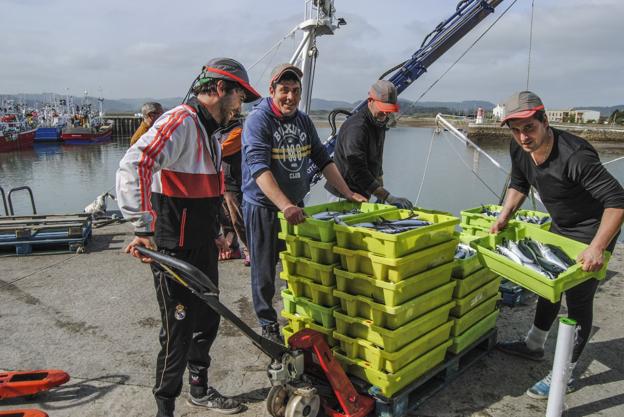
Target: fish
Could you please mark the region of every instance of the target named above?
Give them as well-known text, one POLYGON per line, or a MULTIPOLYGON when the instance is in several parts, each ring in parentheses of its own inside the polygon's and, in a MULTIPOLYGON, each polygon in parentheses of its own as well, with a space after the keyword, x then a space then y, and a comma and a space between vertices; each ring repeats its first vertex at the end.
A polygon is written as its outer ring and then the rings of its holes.
POLYGON ((523 264, 520 258, 514 253, 511 250, 504 246, 500 245, 496 245, 496 249, 499 253, 517 263, 521 265, 523 265, 523 264))
POLYGON ((350 216, 356 214, 363 213, 359 209, 355 208, 355 209, 344 211, 333 211, 329 210, 317 213, 312 215, 313 219, 325 221, 334 220, 337 218, 341 219, 347 216, 350 216))
POLYGON ((548 246, 539 242, 536 242, 537 245, 544 257, 544 258, 560 267, 563 271, 567 270, 569 266, 564 262, 560 259, 558 257, 548 246))
POLYGON ((558 276, 562 272, 563 272, 568 268, 563 269, 543 256, 537 243, 531 239, 525 237, 525 242, 527 247, 531 249, 534 253, 536 262, 544 271, 549 272, 554 275, 554 277, 558 276))
POLYGON ((576 262, 569 257, 562 249, 557 246, 549 244, 545 244, 557 257, 559 259, 565 264, 569 267, 568 268, 576 264, 576 262))
POLYGON ((507 240, 507 247, 520 258, 523 264, 530 263, 534 263, 534 260, 529 257, 526 256, 519 247, 517 243, 511 240, 507 240))
POLYGON ((454 258, 457 259, 467 259, 472 257, 476 255, 476 251, 467 245, 459 243, 456 249, 456 250, 454 258))

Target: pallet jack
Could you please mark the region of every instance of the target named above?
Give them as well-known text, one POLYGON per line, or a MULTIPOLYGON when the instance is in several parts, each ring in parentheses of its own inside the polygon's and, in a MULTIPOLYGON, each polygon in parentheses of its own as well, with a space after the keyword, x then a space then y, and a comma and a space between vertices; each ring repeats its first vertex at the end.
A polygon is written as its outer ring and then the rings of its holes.
POLYGON ((266 400, 267 410, 272 417, 316 417, 321 406, 328 417, 364 417, 371 413, 375 404, 371 397, 358 393, 339 363, 333 356, 323 335, 310 329, 305 329, 291 336, 288 341, 289 347, 281 345, 259 335, 223 304, 218 300, 219 290, 206 275, 194 266, 173 257, 141 247, 136 247, 140 254, 154 261, 153 265, 163 270, 169 278, 186 287, 216 312, 235 326, 259 349, 271 359, 267 372, 272 387, 266 400))
MULTIPOLYGON (((19 397, 28 397, 61 385, 69 381, 70 377, 67 373, 61 370, 35 370, 33 371, 9 372, 0 372, 0 400, 19 397)), ((45 417, 49 416, 45 412, 34 409, 14 409, 8 410, 0 411, 0 417, 45 417)))
POLYGON ((16 409, 10 410, 0 411, 0 417, 49 417, 48 414, 40 410, 34 409, 16 409))

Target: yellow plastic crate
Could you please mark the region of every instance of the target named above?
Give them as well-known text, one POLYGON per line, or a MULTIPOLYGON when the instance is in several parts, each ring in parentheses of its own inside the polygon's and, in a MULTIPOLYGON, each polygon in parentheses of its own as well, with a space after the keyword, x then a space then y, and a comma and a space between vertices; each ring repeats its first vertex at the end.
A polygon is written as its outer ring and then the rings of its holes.
POLYGON ((463 278, 477 271, 483 267, 483 266, 477 253, 475 253, 474 256, 468 258, 462 259, 454 259, 454 266, 452 272, 452 276, 455 278, 463 278))
POLYGON ((398 306, 391 307, 381 304, 375 302, 370 298, 358 295, 352 295, 336 290, 334 292, 334 296, 340 300, 341 309, 351 316, 355 316, 372 320, 374 324, 389 329, 396 329, 416 318, 450 301, 455 284, 453 281, 448 283, 421 295, 409 301, 398 306))
POLYGON ((448 340, 453 326, 453 322, 449 321, 408 344, 398 351, 390 353, 382 349, 363 339, 356 339, 334 332, 334 337, 339 343, 342 350, 347 357, 351 359, 361 359, 367 361, 370 365, 372 369, 384 371, 390 373, 395 373, 411 362, 437 346, 448 340))
POLYGON ((339 308, 339 306, 329 307, 322 306, 314 303, 309 299, 305 297, 295 297, 288 288, 281 291, 285 312, 311 318, 315 323, 327 328, 334 328, 335 326, 334 312, 339 308))
POLYGON ((327 286, 335 286, 334 265, 325 265, 317 263, 305 258, 297 257, 291 255, 285 252, 281 252, 279 255, 282 263, 283 271, 290 276, 301 276, 310 279, 315 282, 327 286))
POLYGON ((285 240, 287 253, 295 257, 310 259, 313 262, 325 265, 333 265, 339 261, 338 255, 333 253, 334 242, 319 242, 308 238, 291 235, 286 235, 280 232, 278 235, 279 239, 285 240))
POLYGON ((333 202, 310 206, 304 208, 304 212, 307 217, 304 223, 297 225, 290 225, 286 220, 282 212, 278 212, 278 220, 279 218, 282 233, 286 235, 295 235, 303 237, 307 237, 317 241, 326 242, 336 241, 333 220, 319 220, 312 217, 313 215, 327 211, 349 211, 356 208, 363 212, 362 213, 341 217, 343 221, 358 216, 365 216, 370 212, 396 210, 395 206, 375 203, 357 203, 344 200, 343 201, 333 202))
MULTIPOLYGON (((488 232, 492 225, 496 220, 496 218, 482 213, 483 206, 493 211, 500 211, 503 207, 499 205, 486 205, 462 211, 460 212, 462 224, 472 228, 476 228, 488 232)), ((515 219, 515 217, 520 215, 527 216, 536 216, 540 218, 550 217, 548 213, 523 209, 519 209, 514 216, 514 219, 509 220, 509 225, 521 225, 539 228, 545 230, 550 230, 551 220, 541 224, 530 223, 515 219)))
POLYGON ((581 265, 577 263, 561 274, 555 279, 550 279, 495 252, 495 246, 505 239, 516 241, 528 237, 545 244, 552 244, 562 249, 573 261, 588 245, 535 227, 517 226, 507 228, 496 235, 491 235, 474 241, 470 244, 476 248, 485 266, 498 274, 554 303, 559 300, 563 292, 591 278, 602 280, 606 277, 607 264, 611 254, 607 250, 603 254, 605 261, 600 271, 596 272, 584 272, 581 265))
POLYGON ((487 332, 496 326, 496 321, 500 310, 495 310, 463 333, 459 336, 452 339, 452 344, 448 349, 452 354, 457 354, 469 347, 487 332))
POLYGON ((296 331, 290 326, 286 326, 282 328, 282 333, 284 338, 284 342, 287 346, 288 340, 291 336, 299 331, 304 328, 309 328, 315 330, 324 335, 327 342, 330 347, 336 346, 338 343, 336 339, 334 339, 332 335, 333 331, 331 330, 325 329, 313 323, 305 323, 304 327, 300 328, 296 331))
POLYGON ((483 268, 478 271, 473 273, 466 277, 462 279, 456 279, 457 286, 455 288, 454 295, 453 293, 454 298, 463 298, 471 292, 479 288, 493 280, 496 276, 496 273, 493 272, 486 268, 483 268))
POLYGON ((369 252, 361 250, 354 250, 338 247, 334 247, 334 252, 340 256, 340 261, 341 269, 356 273, 362 273, 367 275, 371 275, 378 280, 388 281, 396 283, 402 280, 440 265, 452 262, 458 241, 454 238, 453 240, 410 254, 400 258, 392 259, 375 255, 369 252))
POLYGON ((456 300, 456 306, 451 311, 451 315, 457 317, 461 317, 468 312, 486 300, 499 293, 501 277, 499 276, 488 283, 470 293, 464 297, 456 300))
POLYGON ((311 299, 314 304, 316 304, 327 307, 332 307, 338 305, 339 301, 333 294, 335 286, 327 286, 316 283, 308 278, 295 275, 288 275, 284 270, 280 274, 280 278, 288 283, 288 288, 295 297, 303 297, 311 299))
POLYGON ((452 301, 431 311, 428 313, 409 322, 395 330, 390 330, 379 326, 373 323, 372 320, 359 317, 353 317, 339 311, 334 312, 337 332, 346 336, 366 340, 388 352, 396 352, 414 340, 424 335, 435 328, 447 322, 451 308, 456 304, 452 301))
POLYGON ((334 224, 336 234, 337 246, 355 250, 366 250, 376 255, 392 258, 398 258, 434 245, 448 241, 453 238, 455 226, 459 223, 459 219, 449 214, 440 214, 440 212, 429 212, 425 210, 397 210, 380 213, 373 213, 366 216, 360 216, 344 221, 344 224, 334 224), (356 227, 351 225, 363 222, 374 222, 380 220, 397 220, 411 218, 414 214, 418 214, 418 219, 427 221, 433 224, 395 234, 390 234, 363 227, 356 227))
POLYGON ((452 335, 456 337, 460 335, 489 314, 496 309, 497 304, 501 297, 499 295, 495 295, 490 298, 459 318, 451 317, 454 323, 452 331, 452 335))
POLYGON ((332 350, 335 356, 342 364, 346 372, 362 379, 379 388, 379 390, 384 396, 389 398, 430 370, 443 362, 447 351, 453 341, 448 340, 417 359, 411 362, 395 373, 388 373, 373 369, 368 362, 360 359, 351 359, 342 354, 337 347, 332 350))
POLYGON ((336 268, 334 270, 337 290, 353 295, 361 295, 371 298, 376 302, 389 306, 397 306, 430 290, 440 286, 450 281, 450 274, 453 263, 447 263, 405 279, 397 283, 393 283, 379 280, 365 274, 353 273, 336 268))

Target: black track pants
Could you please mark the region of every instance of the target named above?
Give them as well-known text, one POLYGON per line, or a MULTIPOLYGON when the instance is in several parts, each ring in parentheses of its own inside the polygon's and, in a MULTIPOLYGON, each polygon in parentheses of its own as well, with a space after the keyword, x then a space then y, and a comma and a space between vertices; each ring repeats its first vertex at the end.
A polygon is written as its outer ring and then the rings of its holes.
MULTIPOLYGON (((207 385, 207 369, 210 364, 209 352, 218 332, 220 316, 182 285, 167 277, 166 273, 152 267, 157 298, 161 315, 162 325, 159 337, 161 346, 157 359, 156 379, 153 392, 160 407, 164 402, 173 411, 173 403, 181 391, 185 368, 188 367, 192 384, 204 389, 207 385)), ((174 251, 163 250, 162 252, 185 261, 195 266, 207 275, 218 287, 217 248, 211 239, 208 243, 205 247, 195 249, 174 251)))

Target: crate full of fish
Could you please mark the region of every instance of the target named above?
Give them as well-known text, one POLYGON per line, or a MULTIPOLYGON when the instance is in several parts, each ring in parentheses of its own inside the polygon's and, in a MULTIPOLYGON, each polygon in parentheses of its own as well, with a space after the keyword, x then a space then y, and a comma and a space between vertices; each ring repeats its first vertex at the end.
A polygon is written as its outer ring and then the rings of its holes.
POLYGON ((287 344, 290 337, 294 334, 304 329, 309 328, 323 334, 329 346, 336 346, 338 342, 333 338, 333 329, 324 327, 317 324, 309 318, 300 316, 283 311, 280 314, 289 321, 289 325, 282 328, 285 343, 287 344))
POLYGON ((507 228, 500 233, 482 238, 471 243, 479 253, 485 265, 492 271, 554 303, 559 300, 563 292, 591 278, 605 279, 607 262, 610 255, 609 251, 604 253, 605 263, 599 272, 584 272, 580 264, 575 262, 578 255, 587 248, 586 244, 534 227, 516 226, 507 228))
POLYGON ((313 303, 327 307, 332 307, 338 305, 340 301, 333 295, 334 286, 328 286, 316 283, 311 279, 300 276, 287 274, 284 270, 280 274, 280 279, 281 279, 287 282, 289 291, 296 297, 304 297, 312 300, 313 303))
POLYGON ((372 213, 368 215, 344 220, 335 224, 334 228, 336 233, 337 246, 357 250, 365 250, 377 255, 389 258, 398 258, 417 251, 451 240, 454 236, 454 230, 459 221, 457 217, 436 211, 429 211, 422 209, 416 210, 397 210, 380 213, 372 213))
POLYGON ((459 279, 454 279, 457 285, 453 294, 454 298, 460 299, 479 288, 489 283, 497 277, 496 273, 486 268, 482 268, 477 271, 472 273, 466 277, 459 279))
POLYGON ((352 295, 362 295, 370 298, 379 303, 389 306, 397 306, 426 292, 449 282, 451 278, 451 270, 454 263, 447 263, 417 274, 395 283, 378 280, 371 276, 359 273, 354 273, 337 268, 334 269, 336 279, 337 289, 352 295))
POLYGON ((334 242, 322 242, 299 236, 291 235, 286 235, 279 232, 278 237, 285 241, 287 252, 292 256, 309 259, 313 262, 326 265, 330 265, 338 262, 338 256, 332 252, 334 246, 334 242))
POLYGON ((315 282, 327 286, 335 286, 334 265, 326 265, 314 262, 308 259, 299 257, 293 256, 286 252, 282 252, 279 254, 284 273, 290 276, 301 276, 310 279, 315 282))
POLYGON ((377 391, 387 398, 391 398, 392 396, 444 361, 447 351, 452 344, 452 340, 448 340, 408 364, 396 372, 390 373, 374 369, 366 360, 348 358, 338 346, 332 349, 335 358, 341 363, 347 374, 353 375, 373 385, 377 391))
POLYGON ((289 289, 282 289, 281 294, 283 300, 284 310, 288 313, 297 315, 301 317, 307 317, 312 319, 315 323, 327 328, 334 328, 335 326, 334 312, 338 309, 338 306, 331 307, 327 307, 314 303, 312 300, 305 297, 295 297, 289 289))
POLYGON ((451 315, 457 317, 461 317, 481 304, 493 296, 498 295, 501 279, 501 277, 497 277, 461 298, 455 299, 456 305, 451 311, 451 315))
POLYGON ((451 332, 454 337, 459 336, 462 334, 475 324, 487 316, 495 310, 501 298, 500 295, 494 295, 467 313, 460 317, 450 316, 454 324, 451 332))
POLYGON ((372 320, 350 315, 345 312, 335 311, 334 314, 336 325, 336 332, 346 336, 365 340, 382 349, 387 352, 395 352, 448 321, 450 311, 456 303, 452 301, 442 305, 396 329, 387 329, 376 324, 372 320))
POLYGON ((380 212, 396 210, 394 206, 376 203, 357 203, 344 200, 306 207, 304 209, 306 220, 302 223, 298 225, 290 225, 286 220, 282 212, 278 213, 282 233, 285 235, 294 235, 306 237, 317 241, 326 242, 331 242, 335 241, 335 233, 333 228, 334 222, 354 218, 374 212, 380 212))
POLYGON ((400 258, 389 258, 382 256, 375 255, 367 251, 361 250, 354 250, 338 247, 334 247, 334 252, 340 256, 340 264, 342 269, 351 272, 371 275, 376 279, 395 283, 419 273, 452 261, 458 241, 454 239, 453 240, 439 244, 429 248, 416 252, 410 254, 400 258))
POLYGON ((369 363, 372 369, 393 373, 398 371, 424 354, 448 340, 453 326, 453 322, 449 321, 422 336, 395 352, 388 352, 363 339, 351 338, 334 331, 333 337, 338 341, 341 349, 348 358, 353 359, 361 359, 369 363))
POLYGON ((464 278, 477 271, 483 267, 475 249, 464 243, 458 243, 454 257, 454 264, 452 272, 452 276, 455 278, 464 278))
POLYGON ((351 316, 356 316, 372 320, 376 325, 390 329, 396 329, 404 325, 410 321, 438 307, 451 301, 455 282, 450 282, 439 287, 429 291, 400 305, 391 307, 376 302, 370 298, 359 295, 352 295, 334 289, 334 296, 340 301, 341 309, 351 316))
MULTIPOLYGON (((461 216, 462 226, 488 231, 499 215, 503 207, 499 205, 483 205, 478 207, 462 211, 461 216)), ((551 219, 548 213, 523 209, 518 209, 513 218, 509 220, 510 225, 518 224, 527 225, 540 228, 548 231, 551 223, 551 219)))
POLYGON ((454 354, 458 354, 468 348, 480 338, 496 326, 496 322, 499 314, 499 310, 495 310, 482 319, 465 331, 459 336, 452 338, 452 344, 448 350, 454 354))

